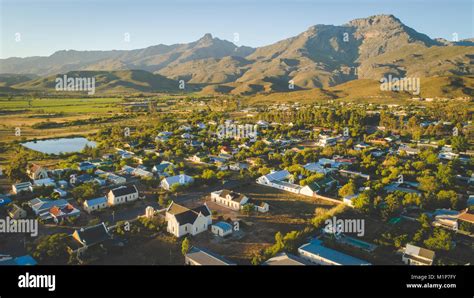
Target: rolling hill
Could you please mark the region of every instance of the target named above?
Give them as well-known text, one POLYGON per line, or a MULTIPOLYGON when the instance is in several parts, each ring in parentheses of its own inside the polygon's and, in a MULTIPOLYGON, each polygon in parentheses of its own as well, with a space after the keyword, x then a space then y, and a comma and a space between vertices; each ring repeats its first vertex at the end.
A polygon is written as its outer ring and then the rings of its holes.
MULTIPOLYGON (((115 93, 138 92, 180 92, 178 81, 169 79, 160 75, 141 70, 121 70, 119 71, 73 71, 65 73, 66 77, 77 78, 95 78, 96 93, 115 93)), ((56 82, 56 78, 63 77, 63 73, 21 83, 14 85, 13 88, 24 90, 32 90, 51 91, 55 90, 56 82)), ((187 91, 197 90, 195 86, 188 84, 187 91)))

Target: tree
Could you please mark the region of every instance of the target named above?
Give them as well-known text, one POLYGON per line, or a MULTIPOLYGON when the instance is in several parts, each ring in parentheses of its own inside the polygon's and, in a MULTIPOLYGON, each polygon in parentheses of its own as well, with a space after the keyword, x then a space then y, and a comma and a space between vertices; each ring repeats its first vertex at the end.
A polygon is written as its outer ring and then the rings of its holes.
POLYGON ((254 210, 255 206, 254 204, 250 203, 249 204, 245 204, 242 208, 242 212, 248 215, 250 215, 253 210, 254 210))
POLYGON ((353 180, 351 179, 347 184, 340 188, 338 194, 340 195, 338 196, 345 197, 350 196, 355 194, 357 190, 357 187, 353 180))
POLYGON ((181 251, 184 257, 187 254, 190 248, 190 242, 187 237, 182 241, 181 250, 181 251))
POLYGON ((401 208, 400 200, 397 196, 393 194, 389 194, 385 199, 385 203, 386 203, 383 209, 382 210, 382 216, 386 219, 387 219, 396 214, 401 208))
POLYGON ((422 213, 418 219, 418 220, 421 225, 422 229, 426 230, 430 230, 431 229, 431 225, 430 220, 427 214, 423 213, 423 215, 422 213))
POLYGON ((452 166, 449 164, 445 165, 441 164, 439 164, 438 169, 436 176, 437 179, 445 186, 449 187, 453 185, 454 179, 454 175, 452 166))
POLYGON ((352 200, 354 208, 361 211, 361 212, 366 213, 370 212, 371 208, 371 202, 370 197, 367 193, 363 192, 357 197, 352 200))
POLYGON ((33 252, 33 257, 34 257, 41 261, 55 260, 67 257, 67 248, 65 240, 68 236, 67 234, 63 233, 57 233, 59 234, 48 235, 41 238, 40 239, 33 252))
POLYGON ((432 176, 422 176, 417 179, 420 184, 419 189, 420 189, 426 193, 428 194, 432 194, 435 193, 438 188, 438 184, 436 178, 432 176))
POLYGON ((466 151, 464 150, 468 149, 468 144, 467 139, 463 136, 455 136, 451 139, 451 143, 453 150, 459 152, 466 151))
POLYGON ((419 207, 421 204, 421 198, 419 194, 415 193, 408 193, 404 195, 402 203, 404 207, 405 206, 414 205, 419 207))
POLYGON ((6 176, 8 176, 10 180, 15 181, 23 181, 29 178, 28 177, 26 173, 26 172, 28 164, 27 157, 22 154, 16 154, 12 159, 7 167, 6 166, 5 172, 6 176))
POLYGON ((433 234, 428 239, 424 241, 425 246, 430 249, 437 250, 441 250, 448 251, 452 249, 453 249, 452 239, 452 235, 450 233, 443 229, 439 228, 435 228, 433 234))
POLYGON ((83 200, 93 198, 99 196, 100 192, 100 188, 98 184, 94 183, 85 183, 81 185, 76 187, 72 190, 71 191, 72 196, 79 202, 82 202, 83 200))
POLYGON ((437 205, 440 207, 452 207, 450 208, 456 209, 457 208, 459 204, 458 197, 456 192, 451 190, 448 191, 444 190, 440 190, 437 195, 437 205))
POLYGON ((201 177, 206 180, 212 180, 216 179, 216 175, 214 171, 210 169, 205 169, 202 174, 201 177))

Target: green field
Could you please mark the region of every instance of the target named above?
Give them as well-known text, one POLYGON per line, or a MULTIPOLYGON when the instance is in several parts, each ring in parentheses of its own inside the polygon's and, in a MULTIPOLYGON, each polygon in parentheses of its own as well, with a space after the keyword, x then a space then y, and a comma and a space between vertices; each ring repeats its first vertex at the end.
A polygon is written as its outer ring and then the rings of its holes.
POLYGON ((120 106, 116 105, 122 101, 120 98, 66 98, 44 99, 34 99, 30 100, 22 98, 16 98, 10 99, 4 98, 0 98, 0 110, 7 110, 11 111, 20 110, 28 110, 34 113, 36 112, 53 113, 98 113, 115 112, 120 111, 120 106))

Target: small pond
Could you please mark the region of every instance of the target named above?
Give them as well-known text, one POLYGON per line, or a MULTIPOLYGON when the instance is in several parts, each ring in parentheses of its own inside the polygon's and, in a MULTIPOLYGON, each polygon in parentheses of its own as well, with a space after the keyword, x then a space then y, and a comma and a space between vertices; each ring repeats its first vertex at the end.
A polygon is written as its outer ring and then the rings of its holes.
POLYGON ((44 153, 49 154, 69 153, 82 151, 86 145, 90 147, 96 147, 96 143, 85 138, 81 137, 77 137, 73 138, 60 138, 45 140, 41 140, 33 141, 22 143, 23 146, 30 149, 44 153))

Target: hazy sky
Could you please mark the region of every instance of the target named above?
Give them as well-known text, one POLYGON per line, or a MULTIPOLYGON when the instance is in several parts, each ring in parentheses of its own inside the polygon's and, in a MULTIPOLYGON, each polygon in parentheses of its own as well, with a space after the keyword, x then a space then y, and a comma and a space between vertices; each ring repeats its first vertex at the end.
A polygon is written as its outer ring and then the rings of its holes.
POLYGON ((233 41, 235 32, 239 34, 238 45, 257 46, 267 45, 277 41, 300 33, 315 24, 328 24, 341 25, 352 19, 378 14, 393 14, 408 26, 433 38, 442 37, 451 40, 456 32, 461 39, 474 37, 473 12, 473 0, 304 0, 237 0, 175 0, 171 1, 133 0, 0 0, 0 42, 0 58, 50 55, 56 51, 65 49, 88 50, 133 49, 159 44, 187 43, 198 39, 207 32, 219 38, 233 41), (130 42, 125 42, 125 34, 129 34, 130 42))

